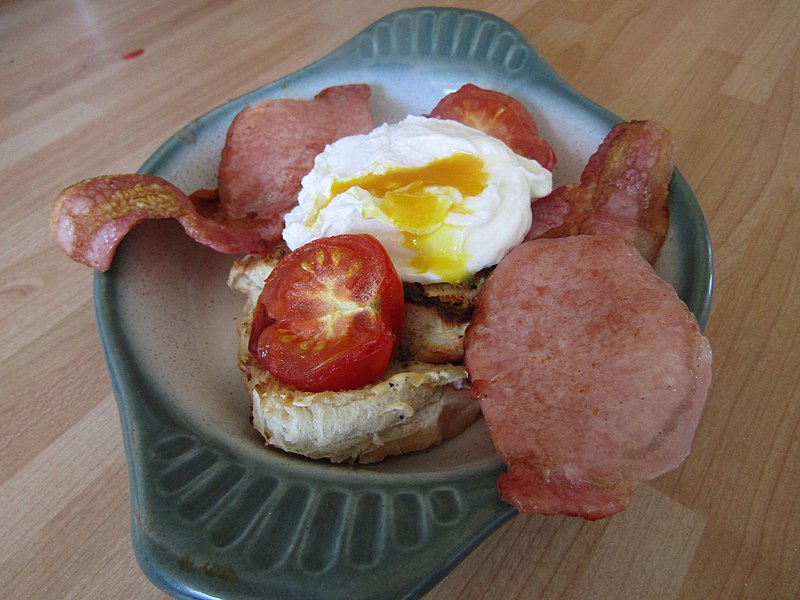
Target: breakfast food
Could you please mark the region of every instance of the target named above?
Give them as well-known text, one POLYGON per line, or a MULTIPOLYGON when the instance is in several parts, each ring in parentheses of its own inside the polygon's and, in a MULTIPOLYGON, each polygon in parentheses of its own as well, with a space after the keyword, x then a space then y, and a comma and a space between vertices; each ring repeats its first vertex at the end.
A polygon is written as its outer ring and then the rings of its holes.
POLYGON ((470 281, 457 284, 444 283, 423 285, 418 283, 404 284, 405 307, 407 317, 398 352, 400 357, 437 364, 447 363, 462 364, 464 351, 463 342, 466 328, 472 316, 475 300, 484 281, 491 269, 485 269, 477 273, 470 281))
POLYGON ((317 239, 286 255, 271 271, 254 308, 248 347, 251 354, 269 373, 282 382, 304 391, 339 391, 358 388, 375 381, 383 374, 396 351, 403 328, 404 315, 403 286, 384 247, 373 236, 348 234, 317 239))
POLYGON ((546 198, 533 204, 533 225, 525 239, 561 237, 582 234, 614 235, 632 242, 649 263, 654 261, 666 237, 669 222, 668 189, 674 167, 674 146, 669 132, 653 121, 633 121, 615 125, 589 160, 580 178, 580 184, 567 184, 556 189, 546 198))
POLYGON ((536 161, 548 171, 552 171, 557 163, 557 158, 549 142, 540 135, 539 128, 535 120, 525 106, 511 96, 492 90, 481 88, 473 84, 465 84, 457 90, 443 97, 430 113, 430 117, 456 121, 501 140, 517 154, 536 161))
POLYGON ((677 467, 687 457, 709 387, 711 375, 711 351, 693 316, 668 283, 662 280, 629 242, 612 236, 580 235, 528 241, 515 248, 485 281, 465 340, 465 363, 472 383, 473 397, 479 400, 494 442, 509 467, 497 485, 502 496, 523 512, 577 515, 593 520, 622 511, 637 485, 677 467))
MULTIPOLYGON (((287 214, 283 237, 292 252, 278 263, 264 287, 264 294, 284 304, 298 306, 306 314, 313 303, 314 318, 298 317, 304 328, 302 362, 309 368, 290 378, 268 360, 280 356, 282 349, 254 349, 253 337, 264 338, 259 310, 267 300, 246 308, 250 331, 249 352, 240 355, 240 364, 252 394, 254 424, 270 445, 310 456, 341 460, 375 461, 389 454, 423 448, 459 433, 476 419, 479 404, 472 400, 462 364, 463 335, 476 291, 475 273, 498 262, 509 249, 520 242, 530 227, 530 201, 551 191, 551 174, 535 161, 517 155, 498 139, 453 121, 410 116, 397 124, 380 126, 368 134, 342 137, 317 156, 312 170, 303 178, 297 206, 287 214), (378 327, 396 332, 400 349, 378 334, 382 349, 400 350, 390 365, 375 369, 377 351, 371 353, 372 338, 363 343, 363 328, 356 325, 336 343, 336 359, 351 373, 342 384, 336 372, 318 385, 316 364, 331 342, 327 337, 348 301, 332 291, 341 288, 325 245, 344 238, 363 237, 364 233, 384 250, 405 285, 424 289, 417 300, 405 303, 405 327, 378 327), (272 278, 295 265, 300 265, 297 290, 278 290, 272 278), (432 316, 447 315, 456 297, 462 298, 461 315, 445 322, 432 316), (369 359, 359 366, 350 360, 362 345, 369 359), (444 293, 427 295, 423 282, 444 293), (318 324, 322 314, 327 319, 324 328, 318 324), (311 438, 298 432, 315 431, 311 438)), ((372 325, 390 321, 398 301, 381 298, 380 311, 366 310, 372 325)), ((370 259, 371 251, 363 250, 360 262, 374 264, 367 270, 381 281, 389 279, 382 261, 370 259)), ((359 270, 349 268, 356 261, 343 251, 337 255, 336 268, 356 280, 359 270)), ((239 262, 232 271, 231 284, 241 290, 243 264, 239 262)), ((279 331, 280 323, 274 323, 264 331, 279 331)))
POLYGON ((322 90, 311 100, 286 99, 280 98, 263 100, 249 105, 238 113, 228 129, 220 160, 218 181, 220 201, 227 214, 234 218, 267 218, 277 214, 282 216, 295 205, 301 179, 311 168, 317 155, 330 143, 345 136, 369 132, 374 126, 369 106, 370 88, 363 84, 335 86, 322 90))
POLYGON ((162 178, 151 175, 126 174, 95 177, 69 186, 59 194, 50 214, 50 223, 59 244, 69 257, 99 271, 106 271, 110 266, 118 244, 133 227, 146 220, 172 218, 177 219, 193 239, 218 251, 231 254, 266 253, 281 237, 284 213, 294 205, 302 174, 310 169, 317 151, 342 136, 368 131, 373 123, 368 105, 369 87, 361 84, 329 87, 311 100, 264 100, 244 110, 229 132, 219 170, 220 190, 199 190, 189 195, 162 178), (276 130, 263 129, 276 124, 276 130))
POLYGON ((480 406, 471 397, 464 365, 446 364, 438 365, 394 358, 377 380, 357 388, 343 391, 304 391, 282 382, 265 368, 250 349, 254 314, 266 280, 272 271, 289 252, 285 246, 279 246, 267 256, 249 256, 235 261, 228 280, 229 286, 246 294, 244 317, 238 327, 240 341, 238 360, 251 396, 253 425, 264 437, 268 445, 293 453, 334 462, 377 462, 390 455, 422 450, 460 433, 476 420, 480 406))
POLYGON ((50 224, 58 243, 70 258, 101 272, 109 269, 119 243, 130 230, 141 222, 152 219, 174 218, 179 221, 188 235, 197 241, 218 251, 231 254, 268 252, 275 234, 283 228, 281 215, 260 219, 231 219, 219 211, 218 204, 212 200, 210 207, 205 193, 190 196, 163 178, 151 175, 125 174, 123 175, 101 176, 79 182, 64 189, 59 195, 50 213, 50 224))
POLYGON ((547 195, 552 190, 552 175, 537 162, 517 155, 498 139, 454 121, 410 116, 398 123, 382 125, 366 135, 344 137, 329 146, 316 158, 313 169, 303 178, 297 206, 287 214, 283 237, 290 248, 294 249, 312 240, 343 233, 367 233, 376 237, 388 251, 402 281, 424 283, 459 282, 470 278, 481 269, 498 263, 503 256, 523 239, 531 224, 531 199, 547 195))
POLYGON ((523 105, 503 94, 469 84, 444 97, 428 117, 414 116, 373 129, 368 106, 369 88, 361 84, 328 88, 309 101, 271 99, 245 109, 232 123, 222 155, 218 190, 200 190, 189 196, 165 180, 147 174, 100 177, 71 186, 60 195, 51 217, 56 237, 70 256, 101 271, 109 267, 117 242, 132 226, 147 218, 177 218, 193 238, 223 252, 250 253, 234 263, 227 283, 247 296, 239 331, 238 361, 251 397, 252 422, 270 447, 334 462, 375 462, 393 454, 425 449, 463 431, 483 411, 498 452, 509 465, 498 484, 501 495, 523 512, 602 518, 623 509, 637 485, 677 466, 687 456, 710 383, 711 350, 688 309, 651 267, 664 241, 669 221, 668 190, 674 159, 670 133, 649 120, 615 126, 586 165, 579 183, 552 190, 554 152, 523 105))

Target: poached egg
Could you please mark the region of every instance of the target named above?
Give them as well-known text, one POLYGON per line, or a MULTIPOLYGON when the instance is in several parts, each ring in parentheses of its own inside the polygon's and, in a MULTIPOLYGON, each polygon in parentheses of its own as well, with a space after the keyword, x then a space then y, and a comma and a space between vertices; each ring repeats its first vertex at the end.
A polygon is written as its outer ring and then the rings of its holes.
POLYGON ((517 155, 500 140, 454 121, 410 116, 398 123, 382 125, 367 134, 345 137, 329 145, 316 157, 313 169, 303 178, 297 206, 286 215, 283 237, 291 250, 318 238, 348 233, 365 233, 375 236, 386 249, 403 282, 435 283, 442 282, 455 283, 468 280, 481 269, 496 264, 525 237, 532 223, 531 201, 549 194, 552 189, 552 175, 536 161, 517 155))

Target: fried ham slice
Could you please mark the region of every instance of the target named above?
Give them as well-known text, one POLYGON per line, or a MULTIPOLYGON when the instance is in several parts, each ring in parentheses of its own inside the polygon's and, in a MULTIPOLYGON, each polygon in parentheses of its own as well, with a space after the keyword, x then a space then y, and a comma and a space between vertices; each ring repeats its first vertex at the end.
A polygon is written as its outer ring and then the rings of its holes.
POLYGON ((472 383, 473 398, 479 401, 495 446, 509 466, 497 483, 501 496, 524 513, 577 515, 593 521, 623 510, 638 485, 677 467, 688 456, 711 382, 711 348, 690 311, 667 282, 660 278, 631 243, 614 236, 580 235, 554 239, 539 239, 523 243, 504 258, 482 287, 465 339, 465 364, 472 383))
POLYGON ((590 158, 580 178, 580 184, 568 184, 555 189, 551 194, 532 203, 533 224, 525 240, 540 238, 556 238, 582 234, 614 235, 632 242, 649 263, 654 261, 666 237, 669 221, 668 188, 672 176, 674 163, 674 146, 669 131, 653 121, 631 121, 614 126, 597 150, 590 158))

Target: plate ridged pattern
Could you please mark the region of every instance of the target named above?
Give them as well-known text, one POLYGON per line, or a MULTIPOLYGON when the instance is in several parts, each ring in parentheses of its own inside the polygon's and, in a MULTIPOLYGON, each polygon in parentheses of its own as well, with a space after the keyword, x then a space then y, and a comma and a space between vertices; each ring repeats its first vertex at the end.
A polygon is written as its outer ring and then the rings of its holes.
POLYGON ((405 59, 446 58, 464 60, 474 63, 485 63, 512 72, 520 71, 525 68, 532 51, 528 43, 517 34, 493 20, 488 20, 484 16, 469 12, 444 12, 432 10, 422 10, 412 14, 402 13, 388 17, 356 38, 355 43, 360 60, 378 62, 399 62, 405 59))
MULTIPOLYGON (((483 510, 471 511, 470 506, 486 506, 488 497, 498 523, 514 513, 495 498, 492 475, 472 487, 456 482, 411 484, 405 479, 375 489, 370 477, 361 482, 311 481, 296 480, 288 470, 265 473, 179 427, 168 414, 157 414, 151 405, 146 419, 161 424, 158 428, 143 427, 136 434, 136 470, 151 483, 138 490, 135 500, 134 535, 140 559, 173 561, 163 566, 153 579, 176 596, 195 597, 189 590, 215 588, 226 597, 250 597, 259 582, 276 580, 277 596, 301 593, 304 598, 373 597, 361 592, 378 587, 387 569, 404 569, 409 575, 398 593, 416 596, 430 586, 425 580, 415 583, 429 566, 426 557, 430 551, 440 556, 453 552, 453 544, 464 545, 486 517, 483 510), (158 507, 171 513, 169 519, 147 508, 158 507), (169 555, 170 548, 183 547, 183 553, 169 555)), ((340 466, 331 468, 355 469, 359 467, 340 466)))

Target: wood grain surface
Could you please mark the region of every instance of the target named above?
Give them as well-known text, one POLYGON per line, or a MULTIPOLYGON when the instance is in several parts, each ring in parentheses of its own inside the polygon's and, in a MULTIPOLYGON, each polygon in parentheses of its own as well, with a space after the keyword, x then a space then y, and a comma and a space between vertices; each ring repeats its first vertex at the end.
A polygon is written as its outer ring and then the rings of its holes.
MULTIPOLYGON (((670 129, 677 143, 679 167, 697 194, 711 231, 716 263, 714 302, 707 333, 714 351, 714 382, 690 458, 680 468, 640 488, 626 513, 600 522, 518 515, 494 533, 431 591, 426 598, 649 598, 672 599, 729 598, 800 598, 800 338, 800 59, 800 3, 796 0, 567 0, 464 2, 456 5, 490 11, 515 25, 569 84, 625 119, 655 119, 670 129)), ((193 118, 238 95, 301 68, 339 46, 381 16, 415 2, 212 1, 8 0, 0 3, 0 169, 3 197, 0 203, 0 407, 0 593, 3 598, 165 598, 139 570, 131 546, 128 481, 119 421, 94 320, 91 270, 65 258, 48 228, 48 212, 60 188, 95 174, 135 171, 161 142, 193 118)))

